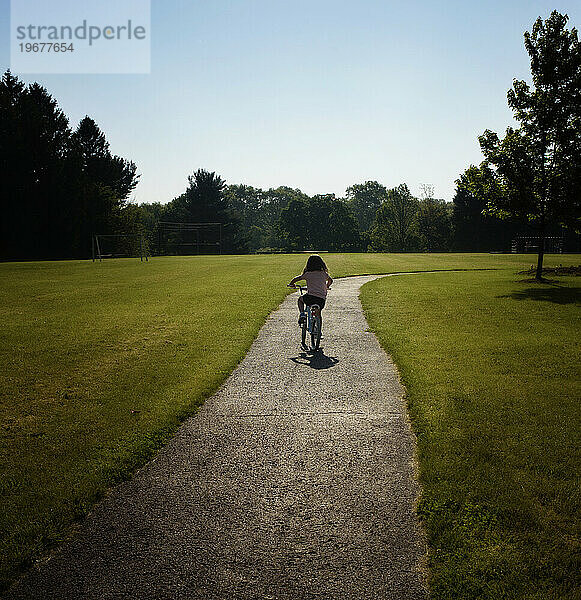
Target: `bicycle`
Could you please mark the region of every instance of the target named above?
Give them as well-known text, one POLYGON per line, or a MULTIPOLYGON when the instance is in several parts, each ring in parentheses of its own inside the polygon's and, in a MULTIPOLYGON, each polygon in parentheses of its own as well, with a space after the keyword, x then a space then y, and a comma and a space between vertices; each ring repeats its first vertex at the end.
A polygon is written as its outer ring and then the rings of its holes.
MULTIPOLYGON (((305 306, 306 318, 301 325, 301 348, 306 351, 310 351, 314 352, 318 351, 320 345, 322 324, 321 317, 321 307, 317 304, 313 304, 309 306, 305 306), (307 333, 310 334, 311 345, 307 347, 306 340, 307 333)), ((289 285, 288 287, 299 290, 302 297, 307 288, 299 285, 289 285)))

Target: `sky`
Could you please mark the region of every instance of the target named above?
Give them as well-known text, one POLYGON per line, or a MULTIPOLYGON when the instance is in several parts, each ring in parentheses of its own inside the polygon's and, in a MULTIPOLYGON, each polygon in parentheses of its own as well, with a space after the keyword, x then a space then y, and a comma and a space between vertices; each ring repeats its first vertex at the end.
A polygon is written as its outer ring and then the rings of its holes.
MULTIPOLYGON (((188 175, 201 168, 218 173, 228 184, 245 184, 266 189, 282 185, 298 188, 309 195, 333 193, 342 198, 348 186, 374 179, 389 188, 405 183, 419 197, 423 184, 433 185, 435 197, 452 201, 457 177, 470 165, 483 161, 477 138, 486 128, 501 133, 514 122, 505 98, 514 78, 530 80, 529 60, 522 37, 538 17, 547 18, 554 9, 570 16, 568 27, 580 27, 581 3, 577 0, 512 0, 462 1, 296 0, 292 2, 277 0, 151 0, 151 72, 147 74, 15 74, 27 84, 38 80, 56 99, 74 128, 88 114, 106 134, 112 152, 136 163, 140 181, 131 198, 137 202, 168 202, 186 189, 188 175)), ((3 72, 10 66, 9 33, 10 0, 0 0, 0 64, 3 72)))

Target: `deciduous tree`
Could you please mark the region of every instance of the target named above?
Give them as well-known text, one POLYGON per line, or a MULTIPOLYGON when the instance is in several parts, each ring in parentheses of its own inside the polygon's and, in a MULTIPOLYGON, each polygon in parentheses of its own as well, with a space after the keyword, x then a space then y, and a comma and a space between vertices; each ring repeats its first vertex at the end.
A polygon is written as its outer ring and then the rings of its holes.
POLYGON ((346 201, 357 221, 361 232, 366 232, 371 228, 377 211, 381 204, 387 200, 387 188, 376 181, 367 181, 362 184, 356 184, 346 189, 346 201))
POLYGON ((451 216, 450 211, 445 201, 430 197, 420 199, 419 203, 417 220, 418 224, 418 234, 424 250, 429 252, 449 250, 451 239, 451 216))
POLYGON ((579 228, 581 216, 581 83, 581 50, 576 29, 566 29, 568 17, 554 10, 547 20, 537 19, 531 32, 524 32, 525 46, 530 58, 533 88, 525 81, 514 80, 513 88, 508 92, 508 103, 520 125, 517 129, 509 127, 504 138, 487 129, 479 138, 480 144, 488 163, 494 167, 494 172, 502 189, 502 194, 490 200, 488 207, 490 213, 503 217, 518 218, 535 228, 540 239, 536 275, 537 280, 541 280, 544 249, 544 238, 548 227, 556 222, 579 228))
POLYGON ((371 234, 372 249, 382 251, 402 252, 413 250, 417 240, 417 213, 419 208, 417 199, 412 196, 410 191, 406 184, 402 184, 397 187, 389 190, 387 199, 377 211, 371 234))
POLYGON ((486 252, 494 250, 505 251, 510 248, 512 238, 519 232, 522 227, 507 219, 501 219, 494 215, 487 212, 487 206, 491 203, 496 202, 502 196, 503 192, 498 179, 488 164, 484 163, 479 166, 471 165, 456 181, 456 190, 453 200, 452 222, 453 232, 453 249, 461 251, 486 252))

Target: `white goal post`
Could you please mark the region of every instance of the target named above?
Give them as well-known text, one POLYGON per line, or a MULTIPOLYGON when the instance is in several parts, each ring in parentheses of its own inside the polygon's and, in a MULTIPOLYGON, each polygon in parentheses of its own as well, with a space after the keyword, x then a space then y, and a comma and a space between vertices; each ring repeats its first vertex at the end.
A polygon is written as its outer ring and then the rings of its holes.
POLYGON ((141 261, 148 261, 148 252, 147 243, 142 233, 135 234, 94 234, 92 241, 92 254, 93 262, 97 261, 101 262, 104 258, 139 257, 141 261))
POLYGON ((159 254, 181 255, 202 254, 222 254, 222 232, 223 224, 215 222, 174 222, 158 221, 157 226, 157 242, 159 254))
POLYGON ((564 241, 564 236, 551 236, 542 238, 538 236, 518 236, 512 240, 512 245, 511 249, 512 253, 538 253, 542 240, 545 253, 563 253, 564 241))

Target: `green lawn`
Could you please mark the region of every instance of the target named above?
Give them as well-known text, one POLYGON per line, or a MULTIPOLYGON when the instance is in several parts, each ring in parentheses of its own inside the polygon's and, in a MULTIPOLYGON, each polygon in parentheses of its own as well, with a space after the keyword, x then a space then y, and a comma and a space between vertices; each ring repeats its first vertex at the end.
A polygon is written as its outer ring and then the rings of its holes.
MULTIPOLYGON (((135 260, 117 260, 94 264, 86 261, 0 264, 0 313, 3 325, 0 335, 0 571, 0 592, 26 566, 70 533, 71 527, 110 486, 127 477, 165 442, 184 417, 192 413, 216 389, 244 355, 267 316, 284 298, 286 281, 302 270, 306 257, 299 255, 157 258, 145 264, 135 260)), ((534 257, 506 255, 394 255, 354 254, 325 256, 333 276, 431 269, 501 269, 501 272, 426 274, 417 277, 407 291, 413 294, 416 281, 434 280, 464 282, 476 276, 493 281, 503 274, 514 281, 514 271, 534 264, 534 257)), ((505 305, 544 306, 546 301, 505 298, 505 305)), ((579 264, 579 257, 547 257, 547 264, 579 264)), ((414 407, 414 424, 419 433, 426 427, 425 416, 414 407)), ((421 434, 422 461, 432 464, 425 448, 421 434)), ((556 309, 572 310, 571 304, 548 303, 556 309)), ((378 284, 392 291, 395 277, 378 284)), ((404 320, 409 298, 400 297, 404 320)), ((438 500, 423 501, 424 512, 438 500)), ((526 321, 535 331, 536 324, 523 312, 526 321)), ((515 293, 508 283, 502 292, 515 293)), ((430 443, 445 443, 437 435, 430 443)), ((386 315, 392 320, 392 305, 386 315)))
POLYGON ((423 493, 419 509, 429 536, 431 587, 434 599, 506 599, 571 600, 581 598, 581 382, 579 343, 581 336, 581 287, 577 277, 562 277, 553 286, 525 283, 510 270, 486 272, 438 273, 386 278, 365 285, 361 297, 371 327, 397 364, 406 388, 414 431, 418 437, 420 474, 423 493))

